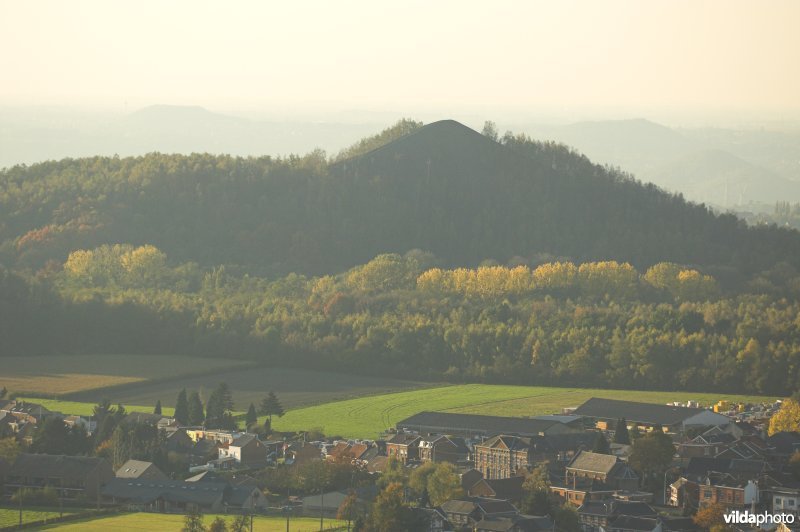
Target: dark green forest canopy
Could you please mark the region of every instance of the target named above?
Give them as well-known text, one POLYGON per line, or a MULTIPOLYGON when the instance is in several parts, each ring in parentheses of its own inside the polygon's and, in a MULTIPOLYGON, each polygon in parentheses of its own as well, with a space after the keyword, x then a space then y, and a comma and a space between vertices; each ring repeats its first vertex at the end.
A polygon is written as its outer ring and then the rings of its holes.
POLYGON ((355 145, 331 162, 322 152, 284 158, 151 154, 143 157, 69 159, 0 171, 0 354, 93 353, 170 353, 247 358, 263 362, 440 380, 784 393, 795 391, 800 375, 800 233, 772 226, 748 227, 732 216, 719 216, 615 170, 598 166, 563 146, 507 134, 498 143, 452 121, 424 126, 408 121, 355 145))
POLYGON ((727 286, 782 261, 800 266, 800 233, 774 227, 747 227, 732 215, 718 215, 650 185, 642 185, 619 171, 598 166, 563 146, 507 135, 500 144, 450 120, 423 126, 407 120, 344 151, 341 158, 330 164, 322 152, 284 158, 149 154, 143 157, 67 159, 0 171, 0 261, 11 268, 39 270, 51 259, 61 264, 72 249, 90 249, 106 243, 154 244, 177 262, 195 261, 204 268, 225 264, 237 271, 266 275, 337 273, 382 253, 423 249, 431 252, 447 266, 474 266, 485 260, 537 262, 541 256, 566 257, 578 261, 615 259, 630 262, 640 269, 665 260, 701 266, 727 286))

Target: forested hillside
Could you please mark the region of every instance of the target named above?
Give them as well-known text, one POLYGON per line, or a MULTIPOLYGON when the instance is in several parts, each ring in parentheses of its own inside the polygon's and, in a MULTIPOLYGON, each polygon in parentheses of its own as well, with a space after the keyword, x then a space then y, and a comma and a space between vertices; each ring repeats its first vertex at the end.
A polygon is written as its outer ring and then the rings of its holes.
POLYGON ((284 158, 247 158, 150 154, 144 157, 65 160, 3 170, 0 182, 0 354, 32 355, 44 353, 165 353, 248 358, 269 363, 433 379, 673 389, 713 389, 777 394, 793 392, 800 378, 800 232, 773 227, 749 228, 731 216, 718 216, 612 169, 602 168, 564 147, 509 134, 498 140, 449 121, 422 126, 406 120, 329 160, 323 153, 284 158))
POLYGON ((40 269, 50 260, 63 262, 71 250, 113 243, 152 244, 168 253, 173 261, 194 261, 204 267, 226 264, 240 271, 267 275, 335 273, 386 252, 403 252, 417 248, 431 252, 448 266, 475 266, 484 260, 536 262, 543 255, 578 260, 626 260, 642 269, 662 260, 698 265, 712 271, 727 285, 782 261, 800 266, 800 234, 775 228, 749 228, 732 216, 719 216, 651 186, 641 185, 620 172, 601 167, 562 146, 508 135, 498 143, 455 122, 445 121, 423 126, 407 122, 360 144, 331 166, 322 152, 287 158, 250 158, 151 154, 143 157, 71 159, 3 170, 0 174, 0 261, 16 269, 40 269), (364 154, 366 150, 410 131, 407 135, 364 154))

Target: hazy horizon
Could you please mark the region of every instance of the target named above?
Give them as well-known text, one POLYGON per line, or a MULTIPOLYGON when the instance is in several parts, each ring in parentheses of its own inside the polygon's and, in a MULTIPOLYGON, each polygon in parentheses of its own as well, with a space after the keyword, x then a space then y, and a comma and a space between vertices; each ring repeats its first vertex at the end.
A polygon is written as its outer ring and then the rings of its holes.
POLYGON ((242 2, 221 7, 208 3, 109 4, 92 0, 79 3, 4 4, 0 9, 0 45, 15 52, 0 56, 0 108, 66 108, 125 114, 154 104, 195 105, 220 113, 257 118, 352 119, 360 116, 411 115, 427 119, 468 116, 503 121, 511 118, 559 122, 599 119, 647 118, 674 126, 732 125, 800 120, 800 34, 791 27, 800 17, 800 3, 786 1, 763 3, 713 1, 660 4, 625 1, 603 2, 498 3, 489 8, 480 4, 412 2, 399 9, 386 5, 358 2, 335 4, 308 2, 276 5, 242 2))

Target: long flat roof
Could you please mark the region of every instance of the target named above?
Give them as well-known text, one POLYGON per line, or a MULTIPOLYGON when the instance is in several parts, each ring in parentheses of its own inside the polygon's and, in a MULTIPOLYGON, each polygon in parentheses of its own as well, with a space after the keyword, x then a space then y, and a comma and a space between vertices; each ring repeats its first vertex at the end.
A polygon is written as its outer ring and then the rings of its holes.
POLYGON ((706 411, 706 409, 655 404, 600 398, 591 398, 576 409, 574 414, 583 416, 606 419, 615 419, 624 418, 628 422, 636 422, 650 424, 660 424, 666 426, 678 424, 689 418, 706 411))
POLYGON ((397 429, 415 430, 420 432, 490 434, 516 434, 526 436, 540 435, 546 430, 555 425, 562 425, 557 421, 526 418, 491 416, 482 415, 426 411, 416 414, 397 423, 397 429))

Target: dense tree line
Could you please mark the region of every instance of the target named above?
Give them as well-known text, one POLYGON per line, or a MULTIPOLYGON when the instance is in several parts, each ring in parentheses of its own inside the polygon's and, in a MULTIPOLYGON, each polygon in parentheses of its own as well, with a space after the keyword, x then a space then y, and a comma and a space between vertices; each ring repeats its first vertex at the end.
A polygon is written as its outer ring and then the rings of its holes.
MULTIPOLYGON (((428 379, 666 389, 718 390, 792 394, 800 379, 800 273, 786 263, 754 276, 735 293, 722 290, 711 275, 672 263, 659 263, 642 272, 628 264, 611 261, 577 264, 564 261, 529 266, 486 266, 475 269, 428 268, 438 261, 428 253, 388 254, 334 276, 307 277, 293 274, 274 280, 230 273, 223 267, 206 270, 184 265, 168 266, 161 260, 147 262, 153 270, 136 274, 83 274, 87 269, 111 267, 131 255, 162 253, 151 246, 117 246, 72 252, 61 269, 30 278, 5 272, 0 288, 16 300, 22 312, 6 312, 0 339, 2 353, 59 352, 173 352, 201 356, 247 357, 271 364, 323 367, 428 379), (71 269, 75 255, 89 261, 83 268, 71 269)), ((223 391, 207 407, 207 416, 224 420, 228 396, 223 391)))

